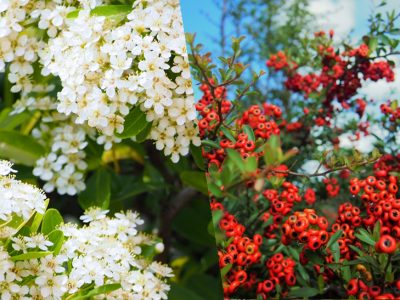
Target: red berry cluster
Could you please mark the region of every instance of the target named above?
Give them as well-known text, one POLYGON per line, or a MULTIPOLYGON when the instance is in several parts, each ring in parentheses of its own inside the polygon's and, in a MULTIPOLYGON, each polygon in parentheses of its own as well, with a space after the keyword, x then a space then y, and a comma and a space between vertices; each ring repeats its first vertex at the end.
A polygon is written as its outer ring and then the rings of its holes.
POLYGON ((283 253, 277 253, 267 260, 266 265, 269 275, 269 279, 259 282, 257 286, 257 296, 261 296, 263 300, 264 299, 269 299, 269 294, 275 290, 276 285, 280 284, 279 285, 285 289, 285 286, 289 287, 295 285, 296 281, 295 270, 295 266, 296 264, 294 260, 290 258, 284 258, 283 253))
MULTIPOLYGON (((199 112, 198 121, 198 125, 200 133, 200 137, 206 136, 207 132, 212 132, 220 121, 220 114, 227 114, 230 110, 232 105, 230 101, 226 99, 227 95, 226 87, 218 87, 214 89, 214 95, 212 92, 209 85, 205 83, 203 83, 200 88, 203 93, 202 97, 195 106, 197 111, 199 112), (214 99, 219 99, 220 107, 218 105, 214 99)), ((209 84, 214 84, 213 80, 209 78, 209 84)))
POLYGON ((271 55, 269 59, 266 64, 267 66, 276 70, 280 70, 286 68, 296 68, 297 66, 297 64, 292 61, 288 61, 286 54, 282 51, 279 51, 275 54, 271 55))
MULTIPOLYGON (((331 226, 331 234, 334 234, 337 230, 342 230, 342 235, 339 239, 338 242, 340 253, 341 260, 345 259, 349 260, 355 258, 356 254, 355 252, 351 250, 348 246, 351 245, 355 246, 361 249, 362 245, 355 237, 355 228, 362 226, 362 219, 360 215, 360 207, 354 206, 349 202, 345 203, 340 205, 338 211, 338 216, 335 223, 331 226)), ((330 263, 334 262, 333 256, 329 254, 326 258, 326 262, 330 263)))
POLYGON ((385 115, 389 117, 389 121, 393 123, 396 123, 400 118, 400 107, 392 107, 390 100, 387 104, 385 103, 380 105, 381 112, 385 115))
POLYGON ((386 180, 378 179, 374 176, 369 176, 364 180, 360 180, 356 178, 351 179, 350 184, 350 192, 354 195, 361 193, 360 197, 365 207, 368 216, 363 219, 364 226, 373 227, 378 220, 381 224, 380 234, 384 236, 388 234, 396 238, 400 238, 400 199, 397 199, 397 194, 398 190, 397 179, 395 176, 391 176, 386 180))
MULTIPOLYGON (((261 235, 255 234, 252 239, 244 235, 245 227, 238 223, 237 219, 231 214, 225 211, 223 216, 219 223, 219 227, 225 234, 227 238, 232 238, 232 242, 224 249, 219 249, 218 253, 219 259, 219 265, 221 269, 228 265, 232 265, 229 271, 226 275, 226 281, 224 284, 224 292, 225 296, 228 296, 236 292, 239 287, 250 288, 256 283, 254 278, 250 281, 248 280, 249 276, 246 270, 252 265, 259 262, 261 258, 261 253, 259 249, 263 239, 261 235)), ((215 202, 211 202, 211 210, 220 210, 224 211, 222 204, 215 202)))
POLYGON ((336 178, 325 178, 324 177, 323 182, 325 185, 326 191, 329 197, 333 198, 337 196, 338 195, 340 191, 340 187, 336 178))
POLYGON ((315 191, 311 188, 307 188, 304 194, 304 198, 306 203, 310 205, 314 204, 316 200, 316 195, 315 191))
MULTIPOLYGON (((276 237, 276 232, 279 228, 282 221, 282 217, 290 213, 294 204, 301 201, 303 199, 299 193, 299 189, 293 184, 289 182, 285 181, 282 185, 283 191, 279 192, 278 190, 274 189, 267 189, 263 192, 263 196, 271 203, 268 213, 268 219, 272 214, 274 222, 270 225, 266 226, 264 230, 264 236, 271 239, 276 237)), ((264 213, 263 218, 267 217, 264 213)))
POLYGON ((279 135, 280 132, 279 127, 275 121, 271 118, 275 118, 279 119, 281 117, 282 113, 281 109, 277 106, 265 103, 264 103, 262 108, 257 105, 253 105, 247 110, 243 113, 242 118, 237 121, 237 124, 241 127, 246 124, 250 126, 253 130, 256 137, 259 137, 264 139, 268 139, 272 134, 279 135))
POLYGON ((304 209, 303 213, 300 211, 296 212, 288 218, 282 226, 282 243, 286 245, 290 244, 293 241, 297 241, 306 244, 308 248, 314 251, 318 249, 323 245, 327 243, 329 239, 329 235, 327 231, 328 226, 328 222, 325 217, 321 217, 316 214, 314 209, 304 209))
MULTIPOLYGON (((340 53, 333 48, 331 38, 325 38, 325 33, 321 32, 316 35, 316 39, 313 41, 316 45, 315 50, 320 58, 321 68, 320 72, 311 73, 304 75, 297 71, 299 67, 296 63, 291 63, 291 59, 283 54, 272 56, 267 62, 267 66, 277 70, 285 70, 287 77, 285 85, 288 90, 301 93, 307 98, 312 93, 319 93, 322 87, 324 94, 325 101, 323 102, 324 112, 320 117, 329 117, 333 111, 332 101, 336 99, 342 104, 344 108, 349 108, 348 101, 355 95, 360 87, 362 79, 369 79, 373 81, 384 79, 389 82, 394 80, 394 76, 393 67, 386 61, 371 61, 369 57, 369 49, 367 45, 363 44, 356 48, 340 53)), ((361 107, 361 112, 366 107, 361 107)))
POLYGON ((394 156, 390 154, 383 154, 379 159, 373 166, 374 170, 374 174, 377 178, 382 179, 384 179, 388 177, 390 172, 396 172, 400 171, 400 154, 394 156))
MULTIPOLYGON (((347 292, 348 296, 352 296, 356 297, 361 300, 384 300, 399 299, 399 296, 396 296, 392 293, 382 293, 382 288, 376 285, 368 286, 362 279, 358 278, 352 278, 347 285, 347 292)), ((397 288, 400 287, 400 282, 398 281, 394 282, 394 284, 397 288)), ((364 266, 361 266, 360 269, 363 270, 364 266)))

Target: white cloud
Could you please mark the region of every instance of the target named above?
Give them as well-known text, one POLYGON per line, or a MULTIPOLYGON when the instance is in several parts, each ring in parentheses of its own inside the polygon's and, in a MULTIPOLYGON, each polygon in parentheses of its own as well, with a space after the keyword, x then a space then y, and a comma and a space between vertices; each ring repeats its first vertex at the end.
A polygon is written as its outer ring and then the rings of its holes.
POLYGON ((347 36, 350 32, 356 25, 356 6, 354 0, 312 0, 309 5, 309 9, 312 14, 316 16, 315 30, 327 30, 334 29, 336 37, 342 37, 347 36))

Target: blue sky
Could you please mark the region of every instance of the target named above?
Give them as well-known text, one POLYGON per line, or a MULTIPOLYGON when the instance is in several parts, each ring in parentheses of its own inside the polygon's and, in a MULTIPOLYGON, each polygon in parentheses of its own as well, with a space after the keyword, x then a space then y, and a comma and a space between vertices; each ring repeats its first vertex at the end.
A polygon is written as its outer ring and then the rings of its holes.
MULTIPOLYGON (((344 32, 349 32, 350 27, 354 29, 352 37, 357 38, 361 37, 367 27, 367 19, 373 9, 375 4, 380 0, 311 0, 313 9, 316 13, 321 13, 321 21, 326 20, 325 15, 327 11, 333 12, 328 14, 330 17, 327 24, 321 27, 337 27, 344 32)), ((193 33, 196 32, 197 36, 197 41, 206 45, 208 50, 219 49, 212 39, 212 37, 218 36, 218 28, 208 19, 219 20, 220 13, 212 0, 181 0, 181 5, 185 30, 187 32, 193 33)), ((389 8, 394 7, 397 0, 389 0, 388 3, 389 8)))

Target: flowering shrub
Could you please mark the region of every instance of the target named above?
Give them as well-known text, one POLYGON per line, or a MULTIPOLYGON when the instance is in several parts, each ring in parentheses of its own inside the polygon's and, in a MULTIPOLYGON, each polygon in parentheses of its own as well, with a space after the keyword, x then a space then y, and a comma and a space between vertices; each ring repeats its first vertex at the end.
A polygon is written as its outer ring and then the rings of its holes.
MULTIPOLYGON (((85 189, 84 179, 89 167, 87 161, 88 143, 94 142, 103 145, 105 150, 109 150, 124 139, 132 139, 139 142, 150 139, 155 141, 157 149, 161 150, 175 162, 182 156, 188 154, 190 144, 199 145, 198 131, 193 121, 196 117, 184 36, 178 0, 160 1, 121 1, 127 4, 112 5, 107 1, 3 1, 0 10, 0 72, 5 72, 10 85, 9 91, 19 94, 8 117, 22 122, 29 115, 33 114, 34 118, 25 131, 39 141, 40 145, 27 151, 36 158, 34 174, 48 183, 43 187, 46 192, 56 190, 61 194, 75 195, 85 189)), ((5 95, 7 102, 12 102, 14 95, 5 95)))
MULTIPOLYGON (((39 214, 43 215, 45 206, 35 208, 40 236, 34 239, 44 242, 42 248, 27 248, 31 234, 32 211, 27 212, 26 226, 14 233, 14 244, 7 238, 4 250, 11 256, 32 254, 33 264, 50 255, 60 256, 56 271, 39 276, 59 276, 57 296, 45 296, 50 299, 60 297, 69 299, 96 298, 96 293, 108 299, 159 299, 167 297, 172 300, 194 298, 219 299, 222 291, 214 264, 217 258, 212 230, 206 230, 211 218, 204 173, 196 167, 195 159, 187 152, 199 152, 200 140, 195 120, 196 112, 179 2, 175 0, 149 1, 117 0, 21 0, 16 1, 2 0, 0 6, 0 158, 12 161, 26 190, 33 184, 44 190, 52 200, 48 215, 55 220, 54 235, 41 232, 39 214), (61 218, 77 221, 84 211, 85 226, 59 225, 61 218), (165 279, 173 273, 161 264, 170 265, 173 269, 174 279, 167 284, 165 279), (214 290, 212 294, 198 285, 198 280, 214 290), (137 211, 144 220, 143 224, 133 211, 137 211), (25 246, 17 250, 12 245, 25 246)), ((26 271, 29 261, 24 259, 23 274, 9 280, 22 288, 21 293, 42 293, 38 282, 49 291, 45 277, 38 279, 26 271)), ((28 210, 33 206, 23 204, 14 207, 28 210)))
POLYGON ((245 72, 247 67, 240 62, 241 38, 232 40, 231 56, 220 58, 219 65, 213 64, 210 53, 202 54, 200 46, 195 45, 193 36, 188 37, 192 52, 190 59, 195 77, 201 84, 202 97, 195 107, 199 111, 198 124, 203 145, 202 156, 207 167, 207 178, 225 298, 277 299, 281 298, 368 299, 397 299, 400 295, 400 248, 398 199, 398 153, 396 143, 396 100, 386 104, 374 103, 361 92, 364 85, 376 82, 385 85, 396 80, 393 60, 397 47, 395 17, 394 13, 385 20, 379 15, 371 17, 370 31, 357 46, 333 42, 334 32, 318 32, 312 37, 301 38, 299 50, 293 51, 282 50, 266 58, 268 70, 252 74, 250 79, 245 72), (283 81, 282 90, 290 100, 289 107, 278 105, 279 100, 266 102, 252 93, 252 88, 266 71, 271 76, 278 72, 283 81), (380 105, 383 115, 376 116, 380 105), (385 125, 393 132, 384 132, 385 125), (350 118, 345 117, 345 112, 352 113, 350 118))
POLYGON ((77 299, 83 297, 95 297, 99 299, 167 299, 168 286, 167 278, 172 276, 172 269, 152 260, 155 255, 163 250, 163 245, 156 237, 140 232, 137 227, 144 223, 136 213, 129 211, 125 213, 117 213, 112 217, 105 216, 108 211, 90 207, 80 219, 86 224, 82 227, 72 223, 65 223, 56 209, 46 209, 48 201, 41 190, 31 185, 19 181, 9 172, 14 172, 9 162, 0 161, 0 188, 3 199, 0 212, 1 222, 1 235, 0 254, 1 258, 0 279, 0 292, 2 299, 12 299, 17 297, 47 299, 77 299))

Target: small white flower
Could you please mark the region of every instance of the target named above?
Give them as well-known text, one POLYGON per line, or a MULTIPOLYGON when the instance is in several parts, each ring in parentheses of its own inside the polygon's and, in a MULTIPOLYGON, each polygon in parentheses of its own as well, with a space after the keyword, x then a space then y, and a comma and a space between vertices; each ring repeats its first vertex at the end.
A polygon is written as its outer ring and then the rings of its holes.
POLYGON ((87 223, 91 222, 95 220, 99 220, 104 219, 109 211, 110 210, 102 210, 101 208, 97 207, 91 207, 84 212, 86 213, 79 218, 83 221, 81 222, 87 223))

